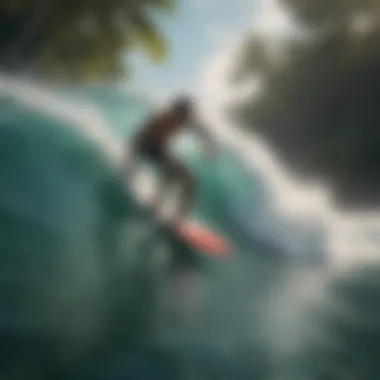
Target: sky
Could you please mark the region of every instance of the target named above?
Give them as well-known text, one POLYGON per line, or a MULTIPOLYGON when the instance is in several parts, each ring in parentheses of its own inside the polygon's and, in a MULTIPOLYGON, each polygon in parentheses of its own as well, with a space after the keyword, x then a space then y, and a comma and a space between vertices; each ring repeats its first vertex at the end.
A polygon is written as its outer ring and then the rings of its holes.
POLYGON ((166 62, 159 66, 151 62, 141 54, 135 54, 132 58, 132 67, 135 86, 140 90, 148 93, 158 99, 172 95, 182 91, 192 90, 195 82, 204 68, 219 51, 223 50, 231 39, 243 36, 244 31, 250 28, 255 12, 260 0, 180 0, 176 12, 159 20, 162 31, 168 43, 169 51, 169 56, 166 62))

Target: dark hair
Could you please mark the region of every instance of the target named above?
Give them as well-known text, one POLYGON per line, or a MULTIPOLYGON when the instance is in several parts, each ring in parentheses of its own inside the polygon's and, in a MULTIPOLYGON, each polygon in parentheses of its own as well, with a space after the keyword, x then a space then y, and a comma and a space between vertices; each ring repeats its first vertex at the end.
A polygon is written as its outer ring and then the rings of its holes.
POLYGON ((178 97, 173 103, 173 110, 176 112, 180 112, 181 114, 183 113, 187 115, 191 114, 193 110, 193 104, 192 100, 188 97, 184 96, 180 97, 178 97))

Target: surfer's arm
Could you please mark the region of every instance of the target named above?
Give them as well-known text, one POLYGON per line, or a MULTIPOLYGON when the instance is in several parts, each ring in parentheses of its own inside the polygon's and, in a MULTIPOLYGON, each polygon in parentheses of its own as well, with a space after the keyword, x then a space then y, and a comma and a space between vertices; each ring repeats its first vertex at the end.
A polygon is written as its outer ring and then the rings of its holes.
POLYGON ((205 153, 208 158, 215 158, 216 156, 216 142, 215 140, 208 129, 202 124, 198 122, 194 122, 194 125, 193 123, 195 133, 203 140, 205 153))

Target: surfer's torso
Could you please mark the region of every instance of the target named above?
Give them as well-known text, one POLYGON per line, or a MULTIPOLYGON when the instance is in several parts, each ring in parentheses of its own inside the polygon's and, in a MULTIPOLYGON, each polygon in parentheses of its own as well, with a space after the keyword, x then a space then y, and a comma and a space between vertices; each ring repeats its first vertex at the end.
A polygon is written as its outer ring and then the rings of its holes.
POLYGON ((146 123, 141 131, 137 137, 137 141, 139 145, 147 145, 157 147, 155 148, 165 149, 170 139, 177 133, 181 131, 186 128, 188 124, 176 116, 169 113, 162 113, 154 116, 146 123))

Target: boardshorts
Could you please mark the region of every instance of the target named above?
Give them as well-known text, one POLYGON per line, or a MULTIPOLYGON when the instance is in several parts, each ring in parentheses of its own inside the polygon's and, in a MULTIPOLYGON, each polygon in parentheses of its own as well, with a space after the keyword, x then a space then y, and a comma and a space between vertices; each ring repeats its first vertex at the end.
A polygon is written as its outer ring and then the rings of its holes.
POLYGON ((160 165, 158 166, 164 165, 170 161, 165 146, 147 141, 138 141, 135 146, 136 152, 140 158, 145 159, 149 161, 153 164, 160 165))

